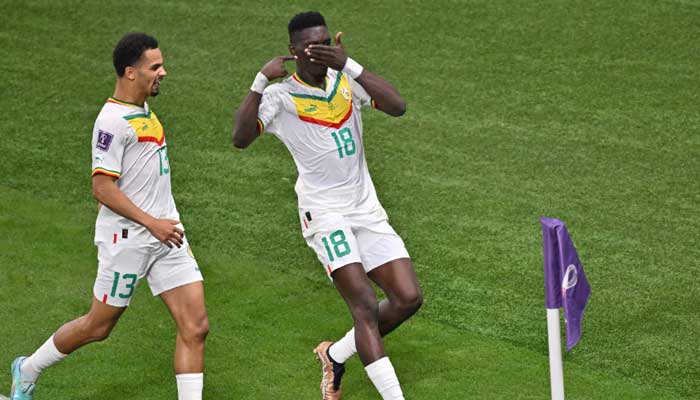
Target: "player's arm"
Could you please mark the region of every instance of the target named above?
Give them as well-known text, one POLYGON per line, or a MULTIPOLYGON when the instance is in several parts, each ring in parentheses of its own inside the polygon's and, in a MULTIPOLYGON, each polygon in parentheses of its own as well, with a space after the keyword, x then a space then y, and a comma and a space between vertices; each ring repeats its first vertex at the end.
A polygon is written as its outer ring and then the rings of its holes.
POLYGON ((181 247, 183 243, 183 236, 184 232, 177 227, 180 222, 175 220, 165 219, 158 219, 148 214, 135 205, 117 186, 115 177, 102 174, 95 174, 92 179, 93 196, 102 204, 118 214, 140 224, 148 229, 154 237, 170 247, 174 246, 181 247))
POLYGON ((347 73, 360 84, 375 102, 376 108, 392 116, 400 116, 404 114, 406 110, 406 102, 401 96, 396 88, 379 76, 369 71, 347 56, 341 42, 342 32, 338 32, 335 37, 336 46, 315 45, 311 45, 305 50, 312 62, 323 64, 333 69, 347 73))
POLYGON ((261 132, 259 132, 257 119, 263 91, 268 82, 274 79, 284 77, 288 74, 283 62, 295 59, 295 56, 279 56, 274 58, 267 63, 258 74, 253 85, 236 113, 233 131, 233 143, 235 147, 243 149, 250 145, 261 132))

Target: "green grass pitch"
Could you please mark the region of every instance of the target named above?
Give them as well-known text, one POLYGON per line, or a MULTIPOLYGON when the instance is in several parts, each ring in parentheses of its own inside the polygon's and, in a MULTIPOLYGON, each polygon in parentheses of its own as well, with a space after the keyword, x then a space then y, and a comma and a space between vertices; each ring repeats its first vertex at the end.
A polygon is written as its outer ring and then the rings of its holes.
MULTIPOLYGON (((418 315, 385 340, 408 399, 549 399, 549 389, 539 216, 559 217, 567 223, 593 288, 579 345, 563 358, 567 399, 691 399, 700 389, 697 303, 700 217, 700 115, 698 111, 700 2, 689 0, 584 1, 543 0, 332 2, 193 2, 11 1, 0 2, 0 370, 0 394, 9 392, 9 366, 14 356, 34 351, 59 325, 87 311, 97 264, 92 239, 96 205, 90 194, 90 135, 95 116, 115 85, 110 49, 128 31, 145 31, 159 38, 169 74, 152 104, 167 131, 175 198, 205 278, 211 329, 207 350, 205 399, 318 399, 319 369, 311 351, 319 341, 339 338, 351 324, 348 312, 299 232, 293 186, 297 171, 284 146, 274 137, 263 137, 245 151, 234 151, 230 141, 233 113, 260 67, 273 56, 286 53, 286 23, 294 13, 314 8, 324 13, 332 31, 343 31, 345 48, 356 60, 394 83, 408 101, 408 114, 395 119, 374 111, 364 112, 364 133, 368 162, 379 196, 412 255, 425 293, 425 305, 418 315)), ((174 399, 176 390, 172 367, 174 326, 161 302, 143 285, 109 341, 83 348, 40 378, 36 399, 174 399)), ((347 400, 379 399, 356 357, 349 364, 343 388, 347 400)))

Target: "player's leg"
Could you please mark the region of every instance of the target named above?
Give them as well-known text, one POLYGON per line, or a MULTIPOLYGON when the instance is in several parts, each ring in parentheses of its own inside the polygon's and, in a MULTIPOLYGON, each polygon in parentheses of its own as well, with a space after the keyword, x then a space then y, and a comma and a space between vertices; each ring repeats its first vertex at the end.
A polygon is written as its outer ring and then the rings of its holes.
MULTIPOLYGON (((382 337, 391 332, 418 310, 422 303, 422 294, 410 259, 403 242, 390 225, 385 220, 356 230, 356 236, 358 244, 362 252, 362 260, 369 277, 384 290, 386 297, 379 305, 379 329, 382 337)), ((354 330, 352 328, 346 335, 331 346, 329 352, 333 359, 342 364, 356 352, 354 330)))
MULTIPOLYGON (((384 399, 403 399, 399 383, 391 363, 385 354, 378 324, 378 303, 371 283, 361 262, 360 248, 353 232, 344 217, 339 215, 315 215, 313 220, 305 213, 306 219, 303 229, 308 229, 305 233, 307 244, 314 249, 320 261, 328 273, 337 289, 346 302, 353 318, 356 346, 368 375, 384 399)), ((344 371, 344 365, 334 361, 328 352, 331 342, 322 342, 314 351, 321 362, 323 377, 321 383, 321 391, 324 400, 341 399, 340 380, 344 371)))
POLYGON ((400 258, 386 263, 370 271, 367 275, 385 292, 386 298, 379 303, 379 323, 380 333, 384 336, 392 331, 417 312, 421 306, 423 301, 421 289, 410 258, 400 258))
POLYGON ((370 281, 361 264, 355 263, 344 266, 334 271, 332 275, 334 284, 346 303, 352 316, 358 353, 362 362, 366 366, 385 356, 378 324, 378 303, 370 281))
POLYGON ((11 392, 11 400, 31 400, 34 386, 40 375, 45 369, 57 363, 79 348, 92 342, 105 340, 109 335, 126 308, 115 307, 104 304, 93 298, 91 309, 88 313, 63 325, 40 347, 28 358, 19 357, 13 364, 13 382, 11 392))
POLYGON ((353 318, 354 323, 353 327, 357 351, 368 375, 383 399, 403 399, 402 391, 397 377, 391 362, 384 352, 384 348, 379 328, 379 309, 376 297, 370 281, 361 263, 354 263, 335 270, 332 275, 334 284, 348 306, 353 318))
POLYGON ((148 259, 148 252, 142 248, 125 248, 115 245, 99 244, 98 249, 99 268, 93 291, 94 295, 90 311, 86 314, 61 326, 47 341, 28 358, 20 357, 12 365, 13 385, 11 392, 11 400, 30 400, 37 380, 44 370, 60 361, 68 355, 83 346, 93 342, 105 340, 109 335, 128 305, 136 287, 140 269, 144 269, 148 259))
MULTIPOLYGON (((352 314, 357 315, 357 323, 362 325, 363 333, 373 337, 374 342, 363 341, 369 349, 367 357, 375 358, 383 352, 381 341, 377 342, 378 332, 376 325, 376 310, 377 304, 370 282, 361 266, 358 246, 352 233, 341 215, 322 215, 314 214, 314 220, 304 221, 303 229, 315 230, 315 233, 304 232, 307 244, 314 250, 330 279, 335 282, 334 276, 337 270, 346 269, 341 275, 340 279, 356 270, 361 272, 360 278, 365 285, 355 287, 362 296, 346 293, 351 298, 357 298, 348 304, 352 314), (359 305, 363 299, 367 302, 364 313, 369 315, 362 316, 362 309, 359 305)), ((345 370, 344 365, 334 362, 327 352, 331 342, 322 342, 313 350, 321 364, 322 376, 320 387, 323 400, 336 400, 341 398, 342 394, 340 383, 345 370)), ((350 287, 346 291, 348 292, 354 288, 350 287)), ((359 282, 355 285, 363 285, 359 282)))
POLYGON ((177 326, 177 331, 174 364, 180 400, 202 399, 204 360, 205 340, 209 330, 208 319, 205 306, 203 285, 201 281, 192 283, 164 292, 160 295, 170 312, 177 326))
POLYGON ((81 347, 89 343, 106 340, 117 323, 119 319, 126 309, 126 306, 122 307, 118 307, 103 303, 93 297, 91 309, 87 314, 64 325, 56 331, 53 337, 57 350, 64 354, 69 354, 81 347))
MULTIPOLYGON (((345 224, 344 219, 340 218, 330 222, 321 229, 311 237, 307 237, 307 244, 315 250, 319 259, 330 275, 337 289, 347 304, 353 318, 356 343, 362 361, 370 378, 384 398, 402 399, 401 389, 390 361, 385 355, 378 324, 378 303, 371 283, 362 264, 358 244, 353 231, 345 224)), ((321 390, 324 400, 341 399, 340 380, 344 371, 344 365, 334 361, 327 351, 331 342, 323 342, 314 350, 321 362, 323 375, 321 390)))
MULTIPOLYGON (((406 258, 393 260, 371 270, 367 275, 385 292, 386 298, 379 303, 379 330, 382 337, 386 336, 419 310, 423 300, 420 287, 410 259, 406 258)), ((332 359, 339 363, 343 363, 357 352, 354 327, 341 339, 332 344, 328 351, 332 359)))
POLYGON ((176 347, 174 365, 176 374, 201 373, 204 368, 204 352, 205 340, 208 333, 208 319, 205 305, 203 284, 201 281, 192 283, 161 293, 160 296, 169 310, 177 326, 176 347))
POLYGON ((171 314, 176 324, 177 330, 174 361, 179 400, 202 400, 205 340, 209 330, 209 326, 205 303, 204 289, 201 274, 186 240, 181 249, 161 247, 166 254, 156 262, 149 272, 148 278, 149 284, 154 295, 159 295, 171 314))

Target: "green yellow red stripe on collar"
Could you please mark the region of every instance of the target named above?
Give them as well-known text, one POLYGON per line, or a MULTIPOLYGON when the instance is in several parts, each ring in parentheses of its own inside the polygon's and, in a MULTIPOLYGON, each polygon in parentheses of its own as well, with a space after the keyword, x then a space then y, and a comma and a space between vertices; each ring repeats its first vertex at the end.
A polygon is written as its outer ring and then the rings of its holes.
POLYGON ((306 87, 313 89, 325 90, 328 84, 328 78, 327 76, 325 77, 324 86, 323 88, 311 85, 307 83, 295 72, 292 76, 294 80, 306 87))
POLYGON ((109 97, 107 100, 108 103, 112 103, 127 106, 140 108, 144 108, 144 105, 141 105, 124 101, 119 100, 113 97, 109 97))

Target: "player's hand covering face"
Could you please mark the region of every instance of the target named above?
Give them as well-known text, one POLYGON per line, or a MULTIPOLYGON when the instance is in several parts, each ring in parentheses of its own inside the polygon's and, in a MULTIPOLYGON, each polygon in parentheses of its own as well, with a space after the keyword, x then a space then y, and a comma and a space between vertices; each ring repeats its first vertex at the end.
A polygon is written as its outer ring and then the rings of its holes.
POLYGON ((311 44, 304 49, 305 54, 307 55, 312 63, 323 65, 338 71, 342 70, 345 65, 347 58, 347 56, 341 42, 342 32, 338 32, 335 37, 335 46, 331 46, 330 43, 324 44, 311 44))

